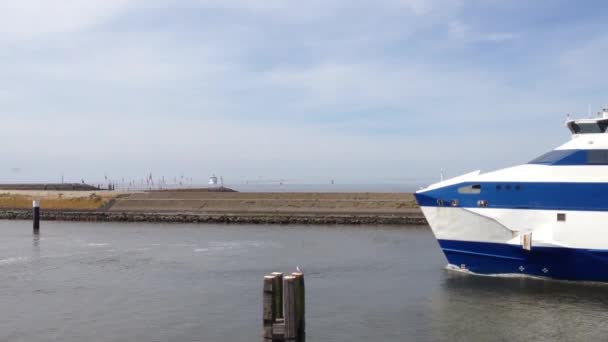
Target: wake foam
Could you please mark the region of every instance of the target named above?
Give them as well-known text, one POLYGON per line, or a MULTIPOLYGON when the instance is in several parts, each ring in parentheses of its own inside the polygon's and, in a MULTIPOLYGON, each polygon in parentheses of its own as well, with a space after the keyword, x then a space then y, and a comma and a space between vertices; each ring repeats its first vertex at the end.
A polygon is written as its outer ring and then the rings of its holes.
POLYGON ((8 265, 18 263, 26 262, 29 259, 25 257, 8 257, 10 258, 0 259, 0 265, 8 265))
POLYGON ((106 243, 88 243, 87 246, 92 247, 100 247, 107 246, 110 244, 106 243))

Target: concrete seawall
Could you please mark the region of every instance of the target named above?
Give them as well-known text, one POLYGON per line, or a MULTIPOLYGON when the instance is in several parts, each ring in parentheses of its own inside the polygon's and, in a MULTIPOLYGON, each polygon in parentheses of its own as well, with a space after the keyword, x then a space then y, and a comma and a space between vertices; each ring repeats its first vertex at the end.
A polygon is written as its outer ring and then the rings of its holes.
POLYGON ((239 193, 195 191, 161 191, 156 192, 87 194, 83 197, 68 196, 59 192, 4 194, 0 197, 0 219, 31 219, 30 199, 39 198, 42 202, 42 220, 137 222, 229 223, 274 224, 376 224, 421 225, 426 223, 411 194, 385 193, 239 193), (91 198, 97 203, 97 207, 91 208, 91 198), (11 200, 5 203, 1 201, 3 197, 11 200))

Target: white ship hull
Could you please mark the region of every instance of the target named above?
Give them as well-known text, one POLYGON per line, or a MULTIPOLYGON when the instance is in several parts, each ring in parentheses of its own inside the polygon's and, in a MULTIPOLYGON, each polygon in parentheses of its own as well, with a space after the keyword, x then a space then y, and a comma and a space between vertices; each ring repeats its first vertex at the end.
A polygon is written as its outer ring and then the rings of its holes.
POLYGON ((608 251, 605 247, 608 243, 604 237, 608 218, 608 212, 559 211, 568 218, 566 222, 553 223, 558 212, 547 210, 477 209, 442 207, 422 207, 424 214, 448 260, 450 267, 478 274, 507 275, 519 274, 570 280, 601 281, 608 281, 608 251), (529 237, 528 246, 523 245, 524 235, 529 237))

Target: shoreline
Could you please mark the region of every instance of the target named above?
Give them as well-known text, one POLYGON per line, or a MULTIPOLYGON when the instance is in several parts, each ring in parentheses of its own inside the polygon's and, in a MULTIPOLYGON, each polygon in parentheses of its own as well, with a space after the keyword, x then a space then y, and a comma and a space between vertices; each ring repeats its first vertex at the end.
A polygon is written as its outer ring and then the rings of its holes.
POLYGON ((55 191, 0 191, 0 219, 13 220, 32 220, 31 204, 33 199, 41 202, 41 219, 48 221, 123 222, 196 223, 273 224, 335 224, 354 225, 358 224, 385 225, 423 225, 427 224, 411 193, 268 193, 246 192, 174 191, 150 192, 77 192, 55 191))
MULTIPOLYGON (((424 217, 415 215, 396 215, 392 216, 372 215, 304 215, 268 214, 247 214, 213 213, 202 214, 196 213, 175 213, 118 212, 86 211, 47 210, 41 212, 41 221, 95 222, 172 223, 215 223, 238 224, 266 224, 287 225, 292 224, 315 225, 405 225, 409 226, 418 225, 428 225, 424 217)), ((31 210, 18 209, 20 210, 0 210, 0 220, 33 220, 33 214, 31 210)))

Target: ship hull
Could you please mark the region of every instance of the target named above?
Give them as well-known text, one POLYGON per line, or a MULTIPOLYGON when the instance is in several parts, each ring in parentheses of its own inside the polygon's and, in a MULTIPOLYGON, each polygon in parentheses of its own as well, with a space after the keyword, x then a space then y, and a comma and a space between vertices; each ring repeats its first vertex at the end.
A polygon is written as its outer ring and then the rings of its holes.
POLYGON ((491 275, 525 275, 566 280, 608 282, 608 250, 596 250, 558 247, 534 247, 529 251, 525 250, 520 246, 502 243, 495 243, 452 240, 438 240, 441 247, 451 267, 476 274, 491 275))
POLYGON ((608 211, 562 211, 568 218, 568 222, 556 222, 557 211, 549 210, 498 209, 486 208, 436 207, 422 207, 423 212, 449 264, 450 268, 481 275, 520 275, 577 281, 608 282, 608 255, 604 222, 608 222, 608 211), (526 233, 530 234, 531 242, 527 249, 523 246, 521 236, 526 233))

